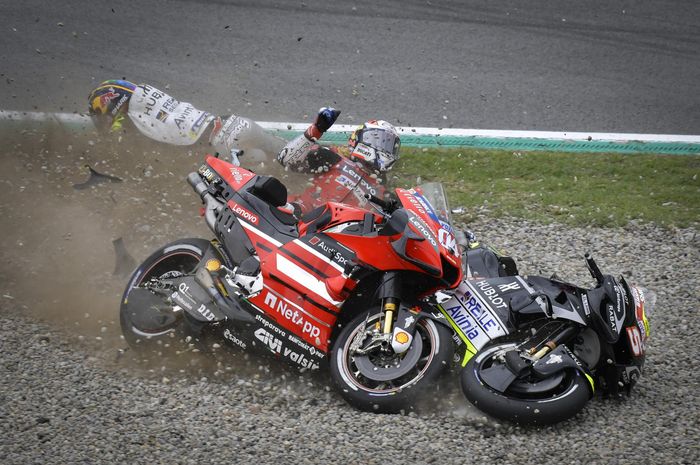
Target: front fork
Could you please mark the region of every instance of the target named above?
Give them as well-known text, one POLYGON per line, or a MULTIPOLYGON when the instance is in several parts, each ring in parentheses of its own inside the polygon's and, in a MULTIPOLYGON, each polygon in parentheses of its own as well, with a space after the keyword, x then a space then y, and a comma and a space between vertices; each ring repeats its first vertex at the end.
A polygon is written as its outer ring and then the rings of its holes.
POLYGON ((383 325, 382 334, 388 334, 393 333, 393 325, 394 315, 396 311, 400 304, 400 299, 393 297, 389 297, 384 299, 382 307, 383 317, 383 325))
POLYGON ((561 369, 566 368, 571 368, 579 371, 586 377, 591 387, 591 393, 595 392, 595 384, 589 368, 566 346, 566 343, 580 333, 581 328, 573 324, 563 324, 552 332, 548 332, 548 334, 538 342, 531 344, 522 346, 521 349, 529 356, 534 373, 544 378, 561 369))

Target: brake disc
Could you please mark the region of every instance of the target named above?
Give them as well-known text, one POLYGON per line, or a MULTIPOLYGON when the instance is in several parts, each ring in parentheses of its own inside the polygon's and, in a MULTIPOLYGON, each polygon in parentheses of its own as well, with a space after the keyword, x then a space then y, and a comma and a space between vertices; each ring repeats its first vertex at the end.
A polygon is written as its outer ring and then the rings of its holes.
POLYGON ((413 339, 411 346, 404 354, 394 354, 390 360, 394 363, 397 359, 399 363, 387 365, 374 363, 377 360, 384 358, 376 354, 358 355, 354 355, 354 363, 362 375, 374 381, 387 381, 399 378, 405 375, 413 368, 420 358, 423 347, 422 337, 418 336, 413 339))

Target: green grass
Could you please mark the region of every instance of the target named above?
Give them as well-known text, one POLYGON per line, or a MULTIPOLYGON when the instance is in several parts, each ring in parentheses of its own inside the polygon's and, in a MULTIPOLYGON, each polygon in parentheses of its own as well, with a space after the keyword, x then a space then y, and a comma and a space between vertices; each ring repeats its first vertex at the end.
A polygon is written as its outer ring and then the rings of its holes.
POLYGON ((574 225, 623 226, 634 220, 678 227, 697 226, 700 222, 700 157, 663 155, 581 154, 542 152, 518 152, 469 149, 442 151, 426 149, 404 149, 400 161, 392 174, 398 176, 397 186, 414 186, 420 176, 421 182, 440 181, 445 185, 452 208, 462 206, 466 208, 466 220, 483 215, 520 217, 546 222, 556 221, 574 225))

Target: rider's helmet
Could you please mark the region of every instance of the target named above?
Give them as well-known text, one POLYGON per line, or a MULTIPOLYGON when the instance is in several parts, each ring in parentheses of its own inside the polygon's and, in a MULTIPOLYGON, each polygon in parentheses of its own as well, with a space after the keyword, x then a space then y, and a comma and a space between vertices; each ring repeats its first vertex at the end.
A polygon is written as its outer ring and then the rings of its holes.
POLYGON ((379 171, 386 171, 390 169, 394 163, 399 158, 400 138, 398 133, 394 126, 387 122, 382 120, 369 120, 355 130, 350 137, 348 143, 351 150, 350 158, 358 160, 370 167, 379 171))
POLYGON ((133 93, 136 85, 128 81, 122 80, 108 80, 103 82, 92 91, 88 97, 89 107, 89 113, 97 129, 101 131, 115 131, 120 129, 126 113, 127 104, 133 93))

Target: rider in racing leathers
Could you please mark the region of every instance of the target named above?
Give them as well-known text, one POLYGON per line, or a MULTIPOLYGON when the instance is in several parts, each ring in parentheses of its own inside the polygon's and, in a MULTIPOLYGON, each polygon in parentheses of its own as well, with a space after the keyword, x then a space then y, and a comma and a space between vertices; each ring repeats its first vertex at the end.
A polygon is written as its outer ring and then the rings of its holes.
POLYGON ((89 95, 89 111, 97 130, 115 132, 122 130, 125 124, 134 126, 144 135, 156 141, 177 145, 209 144, 215 151, 225 156, 236 155, 236 150, 243 150, 245 163, 261 161, 261 153, 276 154, 280 164, 291 171, 314 174, 313 185, 300 194, 291 196, 290 200, 306 212, 327 201, 333 201, 363 206, 367 203, 366 193, 382 198, 385 192, 385 174, 398 158, 400 140, 396 129, 386 121, 371 120, 358 127, 349 138, 347 149, 340 147, 328 148, 317 145, 317 141, 335 122, 340 112, 332 108, 321 108, 314 122, 305 132, 285 145, 285 141, 264 131, 258 124, 249 119, 237 116, 219 117, 198 109, 186 102, 182 102, 147 84, 137 85, 125 80, 109 80, 101 83, 89 95))
POLYGON ((366 194, 370 194, 383 199, 385 194, 385 174, 399 157, 400 139, 397 131, 390 123, 380 120, 369 120, 355 130, 349 138, 347 150, 341 147, 328 148, 316 145, 319 138, 332 126, 340 112, 332 108, 321 108, 315 120, 303 134, 290 141, 280 152, 277 158, 280 163, 290 170, 315 174, 313 186, 302 193, 289 199, 299 205, 304 213, 328 201, 364 206, 367 202, 366 194))
POLYGON ((206 144, 225 157, 235 156, 237 150, 245 150, 247 162, 263 161, 266 154, 272 157, 285 145, 284 140, 266 132, 256 123, 249 119, 234 115, 222 117, 197 109, 189 103, 179 101, 164 92, 146 84, 136 84, 123 80, 108 80, 93 89, 88 98, 90 115, 97 129, 103 132, 118 132, 125 129, 125 125, 135 127, 142 134, 156 141, 183 146, 198 144, 206 144))

